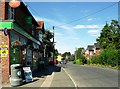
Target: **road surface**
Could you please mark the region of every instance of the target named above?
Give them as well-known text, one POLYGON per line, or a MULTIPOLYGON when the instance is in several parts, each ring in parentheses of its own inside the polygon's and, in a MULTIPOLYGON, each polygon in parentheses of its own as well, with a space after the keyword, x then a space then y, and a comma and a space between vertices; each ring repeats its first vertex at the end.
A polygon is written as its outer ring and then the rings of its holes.
POLYGON ((77 65, 71 63, 67 64, 67 67, 65 68, 64 69, 72 79, 75 83, 77 87, 118 87, 118 70, 111 69, 105 68, 95 67, 89 66, 77 65))

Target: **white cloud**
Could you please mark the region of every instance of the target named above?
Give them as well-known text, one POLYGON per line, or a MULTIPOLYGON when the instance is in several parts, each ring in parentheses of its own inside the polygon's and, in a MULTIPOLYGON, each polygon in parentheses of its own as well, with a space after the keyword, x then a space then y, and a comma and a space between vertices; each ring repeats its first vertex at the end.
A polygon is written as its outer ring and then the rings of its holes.
POLYGON ((89 17, 88 21, 92 21, 94 19, 90 18, 89 17))
POLYGON ((70 27, 66 26, 61 26, 59 27, 65 30, 74 30, 70 27))
POLYGON ((99 36, 100 32, 100 30, 89 30, 88 33, 89 34, 92 36, 99 36))
POLYGON ((96 28, 102 28, 104 26, 102 25, 77 25, 72 28, 76 29, 80 29, 91 28, 95 29, 96 28))
POLYGON ((97 19, 96 18, 89 18, 88 21, 92 21, 97 19))

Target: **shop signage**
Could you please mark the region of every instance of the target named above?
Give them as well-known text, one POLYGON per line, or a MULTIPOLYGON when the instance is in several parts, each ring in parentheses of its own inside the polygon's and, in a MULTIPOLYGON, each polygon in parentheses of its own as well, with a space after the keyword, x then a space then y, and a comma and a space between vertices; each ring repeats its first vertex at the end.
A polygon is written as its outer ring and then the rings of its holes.
POLYGON ((8 45, 0 45, 0 57, 3 58, 7 58, 8 56, 8 45))
POLYGON ((30 68, 31 67, 23 67, 25 79, 26 82, 32 82, 33 80, 32 76, 32 72, 30 68))

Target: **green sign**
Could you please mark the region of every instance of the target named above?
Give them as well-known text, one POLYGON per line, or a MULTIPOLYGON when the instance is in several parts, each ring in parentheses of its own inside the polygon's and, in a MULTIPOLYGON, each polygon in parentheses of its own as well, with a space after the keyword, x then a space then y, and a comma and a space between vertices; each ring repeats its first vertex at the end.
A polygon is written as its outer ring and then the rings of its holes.
POLYGON ((0 29, 5 29, 3 28, 12 29, 13 27, 13 22, 0 22, 0 29))
POLYGON ((28 24, 26 25, 32 24, 32 18, 33 17, 29 16, 25 18, 25 24, 28 24))

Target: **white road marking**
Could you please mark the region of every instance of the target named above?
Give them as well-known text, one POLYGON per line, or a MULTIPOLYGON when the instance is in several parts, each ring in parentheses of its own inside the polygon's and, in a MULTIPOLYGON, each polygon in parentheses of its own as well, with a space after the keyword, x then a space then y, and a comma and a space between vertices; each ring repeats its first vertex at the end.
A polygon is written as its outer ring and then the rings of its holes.
POLYGON ((74 80, 67 71, 63 68, 62 68, 70 78, 72 81, 76 89, 77 89, 77 85, 74 80))

